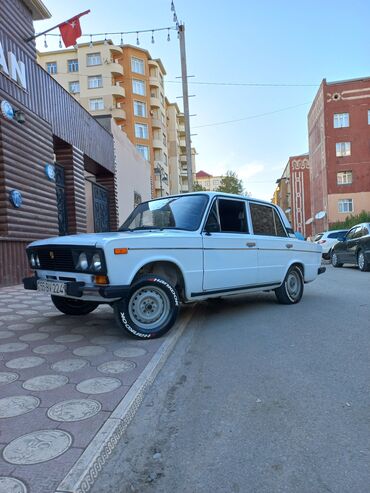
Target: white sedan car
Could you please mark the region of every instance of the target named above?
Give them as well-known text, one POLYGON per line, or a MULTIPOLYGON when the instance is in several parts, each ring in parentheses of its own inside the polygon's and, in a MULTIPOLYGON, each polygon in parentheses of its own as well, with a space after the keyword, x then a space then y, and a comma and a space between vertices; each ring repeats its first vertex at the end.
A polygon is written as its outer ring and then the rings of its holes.
POLYGON ((111 304, 115 312, 117 322, 124 331, 138 338, 156 338, 167 332, 175 322, 180 304, 238 293, 274 291, 279 302, 285 304, 295 304, 301 300, 305 284, 312 281, 326 269, 321 266, 321 246, 296 239, 283 212, 271 203, 230 194, 201 192, 162 198, 139 204, 117 232, 56 237, 30 243, 27 249, 30 264, 35 272, 34 276, 24 279, 25 288, 50 293, 54 305, 65 314, 79 315, 90 313, 101 303, 111 304))
POLYGON ((316 235, 313 241, 321 245, 322 249, 322 257, 327 260, 329 260, 331 256, 331 252, 334 245, 344 238, 348 230, 332 230, 328 231, 316 234, 316 235))

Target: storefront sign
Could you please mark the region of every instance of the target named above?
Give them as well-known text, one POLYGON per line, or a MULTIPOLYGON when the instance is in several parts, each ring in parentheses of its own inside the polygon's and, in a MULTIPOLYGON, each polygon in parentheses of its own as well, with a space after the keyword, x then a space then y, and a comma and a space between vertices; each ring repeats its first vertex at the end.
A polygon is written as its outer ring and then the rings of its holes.
POLYGON ((3 117, 8 120, 12 120, 14 117, 14 111, 11 105, 8 101, 4 100, 0 102, 0 110, 3 117))
POLYGON ((5 74, 17 83, 23 88, 26 89, 27 87, 26 75, 25 64, 21 61, 16 59, 16 57, 13 52, 8 52, 7 59, 0 41, 0 71, 5 74))

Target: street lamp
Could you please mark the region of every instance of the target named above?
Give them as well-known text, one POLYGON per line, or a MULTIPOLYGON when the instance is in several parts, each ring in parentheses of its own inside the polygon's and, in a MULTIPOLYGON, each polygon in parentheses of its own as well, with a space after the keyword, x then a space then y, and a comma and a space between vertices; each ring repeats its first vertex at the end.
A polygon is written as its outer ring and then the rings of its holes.
POLYGON ((154 171, 155 175, 158 175, 160 180, 160 195, 162 198, 163 194, 163 185, 161 184, 168 182, 168 179, 167 174, 166 174, 161 166, 158 166, 154 168, 154 171))

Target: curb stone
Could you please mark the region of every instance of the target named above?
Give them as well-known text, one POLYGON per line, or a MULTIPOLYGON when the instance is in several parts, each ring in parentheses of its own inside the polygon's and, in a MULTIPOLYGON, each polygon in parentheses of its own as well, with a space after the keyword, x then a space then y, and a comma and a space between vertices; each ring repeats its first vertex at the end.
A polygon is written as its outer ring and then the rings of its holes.
POLYGON ((170 335, 158 350, 125 396, 120 402, 115 409, 72 468, 59 485, 55 493, 86 493, 91 489, 104 465, 108 461, 110 456, 139 408, 149 388, 171 353, 178 340, 194 315, 195 310, 190 308, 189 313, 186 313, 176 330, 170 335))

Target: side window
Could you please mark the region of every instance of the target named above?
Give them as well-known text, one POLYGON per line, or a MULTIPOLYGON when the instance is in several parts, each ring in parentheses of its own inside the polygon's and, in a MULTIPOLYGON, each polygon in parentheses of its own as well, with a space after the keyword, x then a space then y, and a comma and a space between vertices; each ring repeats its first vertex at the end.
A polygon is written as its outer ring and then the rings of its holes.
POLYGON ((357 227, 354 235, 354 238, 359 238, 363 236, 363 229, 360 225, 360 227, 357 227))
POLYGON ((370 232, 368 227, 364 226, 363 230, 363 234, 364 236, 369 235, 370 232))
POLYGON ((210 211, 207 221, 205 225, 205 231, 210 232, 208 233, 216 232, 220 232, 220 226, 218 216, 217 205, 217 201, 214 201, 214 202, 210 211))
POLYGON ((281 236, 286 237, 286 233, 280 218, 272 207, 265 205, 253 203, 250 203, 250 208, 253 226, 254 234, 258 235, 277 236, 281 236))
POLYGON ((223 199, 219 199, 218 204, 221 232, 248 233, 246 217, 245 201, 223 199))
POLYGON ((286 231, 285 230, 280 217, 274 208, 274 220, 275 224, 276 236, 282 237, 286 237, 287 235, 286 231))
POLYGON ((351 229, 348 233, 347 232, 346 239, 353 239, 356 231, 356 228, 351 229))

